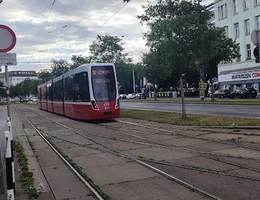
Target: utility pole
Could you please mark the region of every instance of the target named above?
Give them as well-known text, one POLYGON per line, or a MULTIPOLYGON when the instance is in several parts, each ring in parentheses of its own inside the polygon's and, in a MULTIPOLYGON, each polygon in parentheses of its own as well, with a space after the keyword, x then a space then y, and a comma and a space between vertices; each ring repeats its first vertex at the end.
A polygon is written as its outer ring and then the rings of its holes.
POLYGON ((135 94, 136 93, 135 90, 135 74, 133 69, 133 93, 135 94))

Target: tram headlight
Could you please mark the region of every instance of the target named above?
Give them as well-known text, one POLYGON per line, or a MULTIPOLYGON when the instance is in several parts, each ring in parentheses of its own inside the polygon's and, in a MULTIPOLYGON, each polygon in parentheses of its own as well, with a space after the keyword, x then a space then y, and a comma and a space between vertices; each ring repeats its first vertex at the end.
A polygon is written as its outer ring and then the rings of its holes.
POLYGON ((94 110, 98 110, 98 107, 95 101, 91 101, 92 106, 94 110))

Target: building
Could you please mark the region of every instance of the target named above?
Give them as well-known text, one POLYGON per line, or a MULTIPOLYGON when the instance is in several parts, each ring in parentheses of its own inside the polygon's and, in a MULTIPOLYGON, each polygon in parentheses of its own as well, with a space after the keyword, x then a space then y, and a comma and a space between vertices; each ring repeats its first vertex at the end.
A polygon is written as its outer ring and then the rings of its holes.
MULTIPOLYGON (((14 86, 24 81, 24 80, 29 78, 30 79, 38 79, 38 77, 36 71, 11 71, 7 73, 9 74, 9 80, 10 86, 14 86)), ((4 83, 4 85, 6 81, 5 80, 5 73, 1 73, 0 76, 0 81, 4 83)))
POLYGON ((260 80, 260 64, 255 62, 253 51, 255 47, 251 41, 251 32, 255 29, 260 29, 260 0, 214 0, 215 12, 215 25, 218 27, 224 27, 226 31, 227 36, 231 38, 237 42, 240 46, 240 51, 241 57, 228 63, 223 61, 218 67, 218 78, 221 88, 229 89, 232 91, 239 87, 254 87, 259 90, 260 80))

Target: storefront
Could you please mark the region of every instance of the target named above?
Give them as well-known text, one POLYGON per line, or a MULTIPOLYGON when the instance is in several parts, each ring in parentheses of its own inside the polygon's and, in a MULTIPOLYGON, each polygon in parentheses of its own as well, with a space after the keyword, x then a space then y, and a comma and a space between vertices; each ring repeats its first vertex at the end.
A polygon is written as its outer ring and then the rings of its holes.
POLYGON ((257 90, 259 90, 260 82, 260 69, 257 69, 257 70, 238 72, 234 72, 226 74, 219 74, 218 78, 219 78, 220 87, 223 89, 228 89, 232 91, 239 87, 244 87, 248 88, 253 87, 257 90))

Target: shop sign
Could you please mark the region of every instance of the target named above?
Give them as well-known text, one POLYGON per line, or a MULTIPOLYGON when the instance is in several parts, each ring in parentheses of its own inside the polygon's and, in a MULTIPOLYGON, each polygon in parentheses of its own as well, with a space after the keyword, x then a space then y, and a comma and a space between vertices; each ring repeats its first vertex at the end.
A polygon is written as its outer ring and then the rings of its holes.
POLYGON ((238 73, 234 74, 219 75, 219 82, 235 81, 244 80, 256 79, 260 79, 260 71, 256 71, 254 72, 245 72, 237 74, 238 73))

